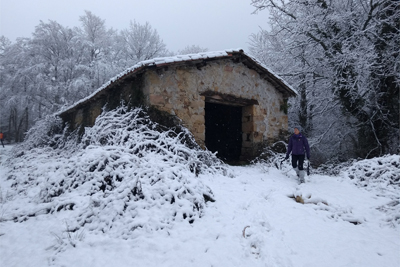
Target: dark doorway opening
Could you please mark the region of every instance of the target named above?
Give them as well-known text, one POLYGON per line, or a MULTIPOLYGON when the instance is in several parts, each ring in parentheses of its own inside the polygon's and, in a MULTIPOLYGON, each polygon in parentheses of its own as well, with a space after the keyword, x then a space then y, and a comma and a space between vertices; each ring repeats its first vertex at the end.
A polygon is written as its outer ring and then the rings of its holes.
POLYGON ((210 151, 214 152, 218 151, 217 156, 222 159, 228 161, 235 161, 240 160, 242 143, 242 107, 225 105, 206 102, 205 105, 205 140, 206 146, 210 151))

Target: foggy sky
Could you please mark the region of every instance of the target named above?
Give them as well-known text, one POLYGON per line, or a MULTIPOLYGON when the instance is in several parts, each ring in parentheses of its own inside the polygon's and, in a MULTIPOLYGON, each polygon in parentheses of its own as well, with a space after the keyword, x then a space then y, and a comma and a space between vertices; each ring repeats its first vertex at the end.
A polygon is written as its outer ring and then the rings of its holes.
POLYGON ((176 51, 188 45, 197 45, 210 51, 214 51, 233 48, 242 48, 248 51, 249 34, 259 32, 259 27, 267 28, 267 10, 257 14, 250 14, 255 10, 250 4, 251 0, 115 0, 111 1, 79 0, 70 0, 66 1, 60 0, 0 0, 0 35, 3 35, 13 41, 18 37, 30 37, 41 20, 46 23, 51 19, 65 26, 71 27, 80 26, 79 17, 84 15, 85 10, 91 11, 95 15, 106 21, 106 27, 121 30, 129 27, 129 22, 135 20, 141 24, 148 22, 158 33, 170 51, 176 51))

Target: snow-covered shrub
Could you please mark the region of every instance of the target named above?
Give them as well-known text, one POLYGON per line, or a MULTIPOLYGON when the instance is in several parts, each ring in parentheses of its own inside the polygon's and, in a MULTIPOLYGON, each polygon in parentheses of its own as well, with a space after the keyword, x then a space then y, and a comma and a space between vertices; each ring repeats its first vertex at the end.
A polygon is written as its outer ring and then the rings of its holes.
POLYGON ((385 187, 389 185, 400 186, 400 155, 386 155, 386 156, 363 160, 348 160, 350 161, 334 164, 325 164, 320 166, 314 170, 314 173, 333 176, 341 175, 353 180, 356 184, 364 187, 371 186, 378 186, 385 187))
POLYGON ((400 188, 400 155, 386 155, 388 156, 379 157, 355 162, 349 167, 344 169, 344 175, 353 180, 359 185, 364 187, 371 186, 388 187, 386 186, 392 185, 400 188))
POLYGON ((333 176, 341 176, 351 180, 359 187, 364 188, 367 190, 373 190, 386 191, 385 195, 389 196, 392 200, 392 201, 377 208, 377 209, 387 213, 386 223, 391 226, 400 225, 400 199, 399 195, 400 185, 400 155, 386 155, 386 156, 363 160, 353 160, 337 164, 326 164, 321 166, 315 170, 315 173, 333 176))
POLYGON ((122 105, 113 111, 106 112, 98 117, 94 126, 86 129, 81 141, 84 146, 109 146, 122 147, 130 150, 129 152, 140 157, 145 154, 157 155, 157 157, 166 157, 162 160, 177 163, 183 163, 189 166, 189 169, 197 174, 205 170, 214 172, 221 169, 225 169, 222 163, 215 155, 208 151, 204 151, 198 146, 189 130, 181 126, 171 129, 152 121, 146 113, 144 109, 140 108, 129 110, 127 106, 122 105))
POLYGON ((58 253, 64 251, 70 246, 75 248, 79 242, 82 242, 85 238, 85 234, 84 229, 83 229, 79 231, 74 231, 70 229, 68 224, 66 222, 66 229, 61 232, 62 233, 56 233, 52 232, 50 233, 54 236, 55 242, 55 244, 47 248, 47 250, 53 249, 58 253))
POLYGON ((63 127, 63 123, 62 119, 57 116, 51 115, 47 115, 44 119, 37 121, 33 127, 27 132, 25 140, 21 143, 15 146, 13 150, 12 149, 13 158, 19 157, 25 154, 26 152, 31 150, 30 154, 35 154, 34 149, 61 149, 62 153, 68 152, 72 153, 78 149, 82 147, 78 142, 79 139, 78 130, 70 132, 68 126, 63 127))
POLYGON ((44 119, 37 121, 33 127, 28 131, 26 135, 25 142, 22 143, 18 149, 21 150, 28 150, 32 148, 39 147, 49 146, 53 145, 59 137, 62 132, 62 121, 59 117, 48 115, 44 119))
POLYGON ((277 168, 282 170, 286 170, 290 167, 287 161, 284 160, 286 155, 285 153, 287 145, 284 141, 279 141, 274 143, 270 146, 267 145, 263 146, 262 150, 260 154, 257 158, 252 161, 252 163, 258 165, 262 168, 267 172, 268 172, 269 168, 277 168))
POLYGON ((202 150, 198 147, 193 147, 194 139, 188 130, 183 128, 178 131, 166 128, 150 120, 143 109, 137 108, 130 111, 125 105, 114 110, 105 112, 97 118, 94 126, 86 129, 80 141, 73 150, 59 148, 39 147, 33 148, 9 163, 13 167, 8 177, 14 182, 15 195, 26 196, 28 202, 35 200, 37 211, 30 210, 25 213, 23 208, 8 218, 20 221, 42 213, 72 212, 73 216, 69 224, 72 230, 77 231, 83 227, 92 231, 108 232, 128 239, 139 230, 151 231, 170 228, 179 221, 194 222, 202 216, 207 201, 214 201, 213 192, 200 180, 199 175, 220 173, 226 174, 225 165, 210 152, 202 150))
POLYGON ((386 156, 357 161, 347 168, 344 168, 341 174, 343 176, 353 180, 356 185, 364 188, 367 190, 373 190, 385 191, 387 196, 389 196, 392 200, 391 202, 376 208, 386 213, 387 213, 386 223, 393 227, 400 224, 400 198, 399 194, 400 186, 400 155, 386 155, 386 156))
POLYGON ((319 165, 318 168, 314 169, 313 172, 314 173, 324 175, 332 176, 336 176, 340 174, 343 170, 346 170, 356 162, 358 161, 354 159, 353 160, 349 160, 345 162, 339 162, 339 161, 331 163, 327 163, 319 165))

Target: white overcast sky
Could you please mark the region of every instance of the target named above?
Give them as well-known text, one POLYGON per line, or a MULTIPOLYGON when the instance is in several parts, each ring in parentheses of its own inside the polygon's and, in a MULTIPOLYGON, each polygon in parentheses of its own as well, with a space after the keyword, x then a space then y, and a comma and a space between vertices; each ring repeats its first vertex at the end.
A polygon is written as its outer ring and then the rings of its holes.
POLYGON ((260 27, 267 28, 268 12, 264 11, 253 15, 254 8, 250 4, 252 0, 113 0, 109 1, 87 0, 0 0, 0 35, 3 35, 13 41, 18 37, 30 37, 41 20, 45 22, 52 20, 71 28, 80 25, 79 17, 83 15, 85 10, 91 11, 95 15, 106 21, 106 27, 121 30, 129 27, 129 22, 135 20, 142 24, 148 21, 153 28, 157 30, 169 50, 174 52, 188 45, 197 45, 210 51, 214 51, 235 48, 242 48, 248 51, 249 34, 258 32, 260 27))

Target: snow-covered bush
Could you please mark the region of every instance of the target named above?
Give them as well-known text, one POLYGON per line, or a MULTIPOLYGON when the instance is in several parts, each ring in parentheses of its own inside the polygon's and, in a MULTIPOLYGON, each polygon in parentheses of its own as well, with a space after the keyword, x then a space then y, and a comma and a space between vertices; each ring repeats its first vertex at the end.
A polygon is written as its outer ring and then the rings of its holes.
POLYGON ((283 161, 285 157, 285 153, 287 145, 288 144, 282 141, 278 141, 270 145, 263 145, 260 155, 255 159, 252 162, 252 163, 260 166, 266 170, 267 172, 269 168, 276 168, 280 169, 284 166, 286 165, 283 161))
POLYGON ((344 170, 345 175, 349 178, 354 180, 357 184, 364 187, 371 186, 388 187, 386 186, 392 185, 400 188, 400 155, 386 155, 388 156, 379 157, 371 159, 358 161, 353 163, 353 164, 344 170))
POLYGON ((387 213, 386 223, 391 226, 400 225, 400 198, 398 193, 400 189, 400 155, 387 155, 385 156, 362 160, 353 160, 337 164, 328 164, 322 165, 317 169, 312 172, 314 173, 333 176, 341 176, 353 181, 356 186, 370 190, 385 191, 385 195, 390 196, 392 201, 377 208, 377 209, 387 213))
POLYGON ((341 175, 353 180, 356 185, 367 190, 375 190, 377 189, 382 192, 385 191, 385 195, 390 196, 392 201, 377 208, 387 214, 386 223, 393 227, 400 224, 400 198, 399 194, 400 186, 400 155, 386 155, 386 156, 363 160, 357 161, 350 166, 342 170, 341 175))
POLYGON ((77 243, 82 242, 85 238, 85 234, 84 229, 83 229, 79 231, 74 231, 70 229, 69 228, 68 224, 66 224, 66 229, 61 232, 62 233, 57 233, 51 232, 55 240, 55 244, 47 248, 47 250, 52 249, 53 249, 58 253, 66 250, 69 246, 73 247, 77 247, 77 243))
POLYGON ((314 171, 314 173, 331 176, 338 176, 343 170, 347 170, 350 167, 355 163, 358 161, 356 159, 352 159, 345 162, 339 162, 339 161, 331 163, 327 163, 319 165, 314 171))
POLYGON ((12 168, 8 177, 13 182, 14 194, 25 197, 27 206, 9 215, 8 219, 22 221, 42 213, 71 212, 71 220, 68 224, 72 230, 77 231, 83 227, 91 231, 106 232, 129 239, 139 229, 150 231, 169 228, 179 221, 194 222, 201 217, 207 201, 214 201, 213 193, 198 177, 202 174, 227 173, 224 164, 212 153, 193 146, 194 140, 188 129, 182 128, 178 131, 166 128, 150 120, 142 108, 130 110, 123 105, 114 110, 105 112, 97 118, 94 126, 85 130, 80 142, 61 148, 56 146, 50 147, 40 146, 27 150, 9 163, 12 168), (38 204, 33 212, 29 207, 32 200, 38 204))
POLYGON ((327 164, 321 165, 318 169, 312 170, 316 173, 325 175, 336 176, 341 175, 353 180, 358 185, 363 187, 374 186, 378 186, 385 187, 389 185, 400 186, 400 155, 386 155, 386 156, 363 160, 348 160, 350 161, 334 164, 327 164))
POLYGON ((44 119, 37 121, 33 127, 27 132, 25 140, 19 147, 18 150, 22 151, 23 150, 28 150, 32 148, 39 147, 45 147, 54 145, 62 132, 62 121, 59 117, 48 115, 44 119))

